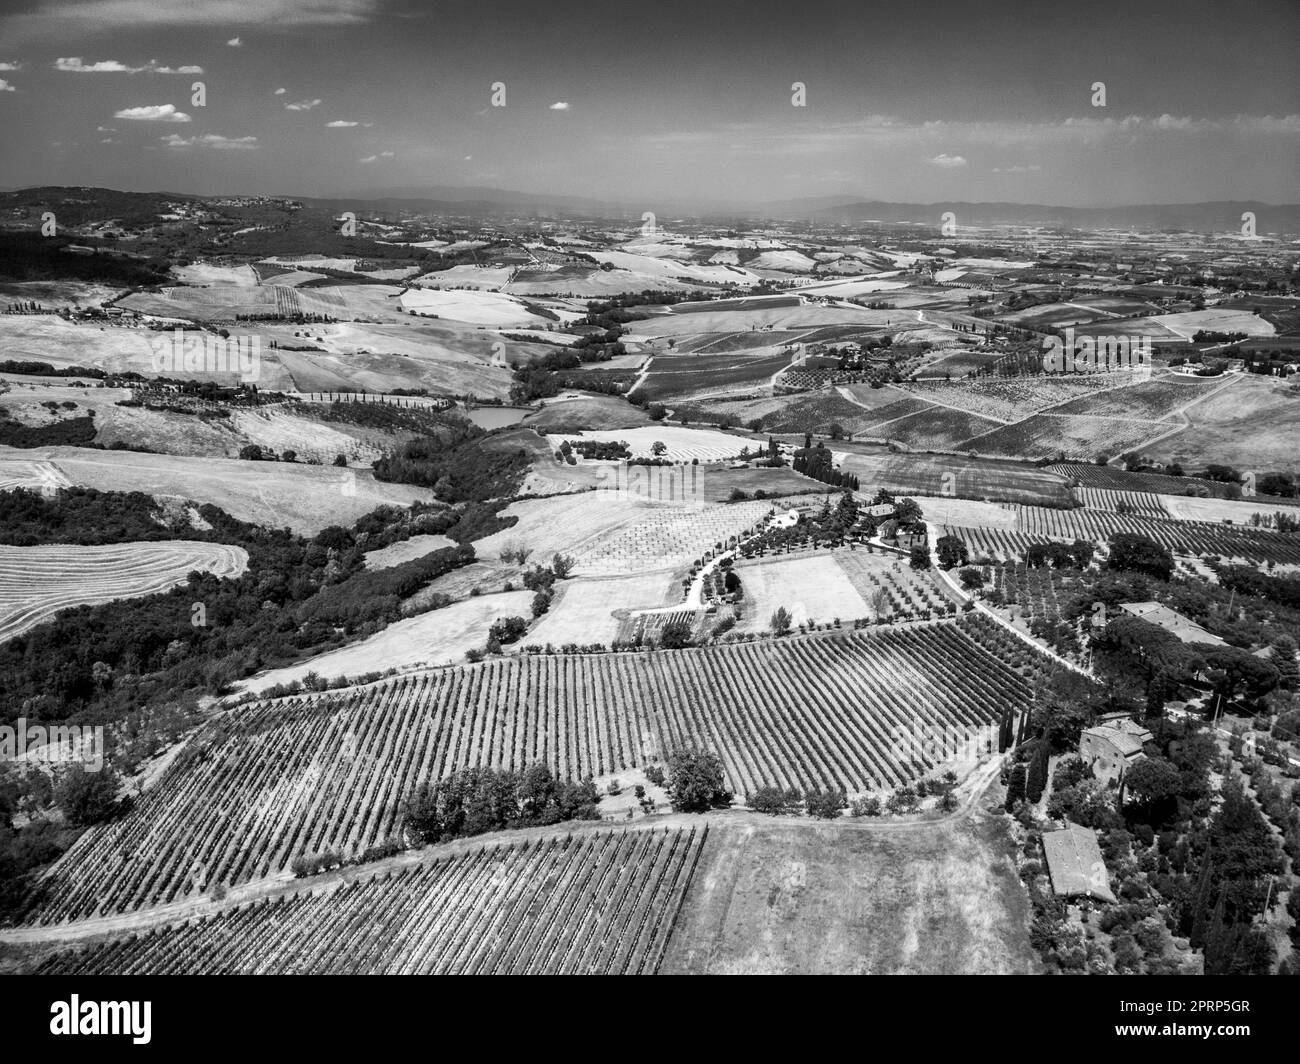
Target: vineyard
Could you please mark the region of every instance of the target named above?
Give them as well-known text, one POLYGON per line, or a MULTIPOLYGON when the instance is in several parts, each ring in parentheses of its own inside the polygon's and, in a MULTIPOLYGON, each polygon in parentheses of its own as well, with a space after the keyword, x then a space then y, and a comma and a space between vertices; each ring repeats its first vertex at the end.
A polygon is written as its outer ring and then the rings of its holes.
POLYGON ((931 771, 936 762, 898 749, 899 736, 923 728, 973 732, 1030 701, 1030 675, 1047 662, 987 617, 682 650, 580 655, 527 655, 409 675, 360 688, 256 703, 232 709, 204 726, 158 780, 121 819, 82 835, 43 882, 34 918, 45 923, 128 910, 187 897, 201 882, 234 884, 281 873, 298 855, 332 851, 349 857, 398 833, 401 801, 420 781, 442 779, 459 767, 475 765, 517 769, 542 761, 566 779, 600 776, 647 763, 684 744, 700 743, 720 752, 730 787, 745 795, 762 786, 841 787, 851 792, 888 788, 931 771))
POLYGON ((208 918, 53 956, 40 967, 40 974, 599 974, 652 974, 657 972, 707 835, 707 826, 686 829, 601 831, 477 849, 340 885, 323 892, 303 892, 253 903, 208 918))
POLYGON ((1174 553, 1242 558, 1252 562, 1285 564, 1300 562, 1300 536, 1205 522, 1162 520, 1149 517, 1087 510, 1060 511, 1038 507, 1012 506, 1017 513, 1017 526, 1020 531, 1062 540, 1085 539, 1102 545, 1113 532, 1130 532, 1147 536, 1174 553))
POLYGON ((1095 488, 1081 487, 1074 490, 1081 502, 1090 510, 1129 514, 1159 519, 1169 519, 1171 515, 1157 494, 1146 492, 1109 490, 1095 488))
POLYGON ((733 504, 717 504, 698 508, 661 506, 652 515, 591 542, 576 553, 576 572, 580 574, 620 574, 639 569, 658 569, 688 565, 705 551, 748 532, 773 510, 771 501, 746 501, 733 504))
POLYGON ((248 555, 244 548, 205 542, 181 540, 96 546, 59 545, 19 546, 0 545, 0 643, 50 620, 59 610, 80 605, 100 604, 119 599, 154 594, 184 583, 190 571, 209 571, 220 577, 238 576, 247 569, 248 555))
POLYGON ((1066 417, 1053 412, 1035 415, 1015 424, 1005 426, 966 441, 960 449, 986 454, 1032 461, 1063 455, 1067 460, 1087 462, 1101 455, 1112 455, 1136 448, 1167 428, 1142 420, 1075 415, 1066 417))
POLYGON ((1115 389, 1132 381, 1128 374, 1098 374, 1086 376, 1056 377, 992 377, 953 382, 933 380, 907 382, 899 386, 922 397, 983 417, 1003 422, 1015 422, 1048 407, 1115 389))
POLYGON ((1051 537, 984 527, 966 527, 944 525, 942 534, 956 536, 966 544, 971 560, 985 557, 1001 562, 1023 559, 1030 545, 1052 541, 1051 537))
POLYGON ((1113 390, 1076 399, 1054 409, 1053 413, 1067 415, 1093 415, 1118 418, 1132 418, 1153 421, 1163 420, 1182 408, 1210 394, 1225 383, 1222 378, 1212 379, 1208 384, 1195 378, 1166 379, 1138 383, 1126 388, 1113 390))
POLYGON ((967 439, 985 434, 999 427, 998 423, 985 418, 940 406, 932 406, 927 410, 905 417, 899 418, 877 427, 876 434, 918 450, 938 450, 959 449, 967 439))

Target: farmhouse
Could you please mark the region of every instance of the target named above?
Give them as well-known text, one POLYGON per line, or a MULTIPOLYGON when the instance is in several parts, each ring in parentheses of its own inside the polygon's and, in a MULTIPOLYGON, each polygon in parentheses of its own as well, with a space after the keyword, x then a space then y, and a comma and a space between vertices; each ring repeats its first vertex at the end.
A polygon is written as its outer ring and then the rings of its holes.
POLYGON ((1104 782, 1119 781, 1131 765, 1144 757, 1143 744, 1153 738, 1150 732, 1125 717, 1103 722, 1083 731, 1080 738, 1079 755, 1092 769, 1097 778, 1104 782))
POLYGON ((1178 612, 1156 602, 1120 603, 1120 609, 1132 616, 1136 617, 1165 629, 1185 643, 1199 643, 1221 646, 1227 645, 1224 640, 1208 631, 1178 612))
POLYGON ((1053 893, 1062 898, 1088 897, 1113 903, 1116 899, 1110 888, 1107 872, 1094 830, 1068 822, 1064 829, 1042 833, 1042 841, 1044 854, 1053 893))

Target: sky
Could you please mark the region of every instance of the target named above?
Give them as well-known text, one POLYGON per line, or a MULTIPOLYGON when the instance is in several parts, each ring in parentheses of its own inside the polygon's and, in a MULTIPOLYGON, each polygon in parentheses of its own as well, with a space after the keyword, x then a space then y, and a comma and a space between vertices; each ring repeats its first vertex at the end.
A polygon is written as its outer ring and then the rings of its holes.
POLYGON ((443 186, 476 186, 593 198, 652 209, 664 203, 712 206, 830 197, 918 202, 1001 201, 1081 206, 1237 200, 1300 203, 1300 1, 1071 3, 865 0, 653 0, 649 3, 482 0, 6 0, 0 19, 0 186, 89 185, 144 191, 335 196, 443 186))

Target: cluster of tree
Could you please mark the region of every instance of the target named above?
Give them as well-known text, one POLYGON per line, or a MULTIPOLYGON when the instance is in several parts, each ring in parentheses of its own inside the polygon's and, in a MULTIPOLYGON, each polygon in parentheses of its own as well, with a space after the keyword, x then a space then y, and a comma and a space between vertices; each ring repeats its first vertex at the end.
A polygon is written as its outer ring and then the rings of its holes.
POLYGON ((848 490, 858 490, 859 482, 855 475, 834 467, 831 453, 820 440, 815 447, 807 447, 796 451, 792 463, 794 471, 835 487, 842 487, 848 490))
POLYGON ((725 787, 725 771, 721 760, 716 753, 700 747, 684 746, 673 751, 666 759, 667 771, 664 784, 668 791, 673 812, 704 812, 713 808, 725 808, 731 804, 734 795, 725 787))
POLYGON ((454 503, 485 500, 513 495, 521 483, 530 465, 529 454, 522 448, 491 447, 489 438, 480 430, 469 426, 449 432, 445 438, 423 437, 407 441, 396 453, 384 457, 373 464, 376 480, 412 484, 433 489, 440 500, 454 503))
POLYGON ((937 540, 935 546, 937 558, 941 568, 948 570, 960 565, 965 566, 969 560, 969 551, 963 540, 957 536, 949 534, 941 537, 937 540))
POLYGON ((803 812, 820 819, 834 819, 839 817, 848 806, 847 795, 841 790, 810 789, 805 793, 796 788, 783 789, 776 786, 766 785, 758 788, 747 798, 747 806, 754 811, 771 815, 797 815, 803 812))
POLYGON ((1049 566, 1058 570, 1068 568, 1086 569, 1091 562, 1096 550, 1096 544, 1077 538, 1071 546, 1056 541, 1032 544, 1027 548, 1024 559, 1026 565, 1032 568, 1044 568, 1049 566))
POLYGON ((31 426, 10 417, 6 411, 0 410, 0 445, 26 449, 42 447, 65 446, 89 447, 93 445, 97 430, 92 410, 85 416, 60 419, 48 424, 31 426))
POLYGON ((1109 553, 1107 565, 1110 570, 1127 571, 1146 574, 1163 581, 1169 581, 1174 569, 1174 562, 1170 551, 1149 537, 1130 532, 1114 532, 1109 538, 1109 553))
POLYGON ((10 229, 0 232, 0 279, 15 281, 71 280, 102 283, 118 287, 148 286, 168 283, 168 264, 165 260, 124 255, 113 250, 108 242, 99 238, 54 236, 46 237, 35 231, 18 231, 10 229), (90 255, 70 253, 66 249, 73 244, 94 249, 95 253, 90 255))
POLYGON ((438 782, 423 782, 401 802, 403 836, 413 844, 422 845, 512 828, 555 824, 574 819, 599 820, 599 794, 591 778, 578 782, 559 782, 545 764, 534 764, 519 772, 481 768, 465 768, 438 782))
POLYGON ((1269 575, 1249 566, 1239 565, 1227 565, 1219 567, 1217 574, 1220 586, 1243 595, 1248 595, 1274 602, 1292 609, 1300 610, 1300 578, 1295 577, 1269 575))
POLYGON ((32 489, 16 488, 6 493, 0 512, 0 543, 21 546, 57 543, 87 545, 180 539, 224 541, 220 533, 196 527, 185 517, 168 513, 151 494, 140 492, 116 493, 81 487, 58 488, 49 496, 32 489))
POLYGON ((97 368, 83 368, 75 366, 57 368, 48 363, 28 360, 7 360, 0 360, 0 373, 72 378, 83 378, 101 380, 107 375, 104 370, 97 368))

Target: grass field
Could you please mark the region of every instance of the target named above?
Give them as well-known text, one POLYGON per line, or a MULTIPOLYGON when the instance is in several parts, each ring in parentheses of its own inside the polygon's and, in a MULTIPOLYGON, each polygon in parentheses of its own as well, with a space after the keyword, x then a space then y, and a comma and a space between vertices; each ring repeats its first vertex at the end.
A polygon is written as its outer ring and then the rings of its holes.
POLYGON ((711 829, 662 968, 665 973, 693 974, 1031 974, 1039 969, 1028 935, 1028 902, 1010 859, 1011 844, 992 818, 933 826, 923 831, 884 833, 834 826, 774 823, 752 818, 745 824, 727 824, 711 829))

